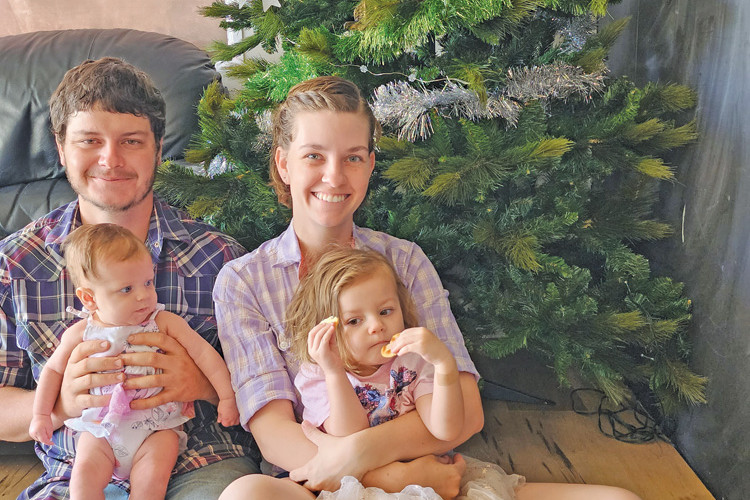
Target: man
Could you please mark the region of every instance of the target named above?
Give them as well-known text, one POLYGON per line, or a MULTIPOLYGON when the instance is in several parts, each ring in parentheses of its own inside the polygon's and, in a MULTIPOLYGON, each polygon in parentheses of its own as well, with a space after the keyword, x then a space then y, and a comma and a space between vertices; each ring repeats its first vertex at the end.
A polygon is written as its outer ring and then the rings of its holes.
MULTIPOLYGON (((224 263, 243 254, 245 250, 234 240, 172 208, 153 196, 154 173, 160 161, 165 125, 165 102, 147 75, 119 59, 107 58, 85 62, 68 71, 50 100, 50 112, 60 160, 78 199, 57 209, 0 242, 0 421, 0 440, 29 441, 28 428, 31 419, 35 382, 64 330, 77 319, 66 308, 81 309, 59 248, 69 232, 81 225, 108 222, 123 225, 148 244, 155 265, 157 298, 170 311, 183 316, 211 345, 218 346, 211 293, 216 274, 224 263)), ((73 432, 62 426, 63 420, 80 415, 84 408, 107 405, 109 396, 91 396, 88 389, 120 382, 122 364, 156 366, 163 373, 127 380, 125 388, 164 387, 155 397, 132 402, 134 408, 151 408, 168 401, 196 401, 196 417, 183 427, 188 436, 187 450, 178 457, 166 498, 193 499, 216 498, 233 479, 256 471, 258 458, 250 436, 239 428, 228 430, 218 426, 214 405, 218 400, 210 384, 178 342, 158 333, 141 333, 133 343, 157 346, 161 353, 134 353, 113 357, 88 357, 107 348, 96 341, 83 342, 73 352, 63 378, 61 392, 52 416, 57 428, 51 446, 37 444, 36 449, 47 470, 20 498, 68 498, 67 484, 75 448, 73 432)), ((127 482, 114 480, 105 491, 107 498, 126 498, 127 482)))

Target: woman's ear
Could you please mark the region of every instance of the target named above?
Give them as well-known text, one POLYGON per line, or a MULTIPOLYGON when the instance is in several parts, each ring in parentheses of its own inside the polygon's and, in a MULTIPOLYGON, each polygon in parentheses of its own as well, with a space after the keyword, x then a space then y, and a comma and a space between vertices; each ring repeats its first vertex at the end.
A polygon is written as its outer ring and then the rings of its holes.
POLYGON ((288 171, 287 166, 287 152, 280 146, 276 149, 274 158, 277 171, 280 177, 285 184, 288 185, 290 184, 288 171))
POLYGON ((97 309, 97 306, 93 292, 91 289, 84 287, 78 287, 75 292, 77 296, 84 306, 88 311, 92 312, 97 309))

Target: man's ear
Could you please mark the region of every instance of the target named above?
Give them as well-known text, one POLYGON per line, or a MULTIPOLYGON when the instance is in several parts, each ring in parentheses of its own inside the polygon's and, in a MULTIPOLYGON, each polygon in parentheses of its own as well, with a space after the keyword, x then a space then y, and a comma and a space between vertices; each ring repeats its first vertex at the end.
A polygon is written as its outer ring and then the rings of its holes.
POLYGON ((65 153, 64 155, 63 145, 60 141, 60 137, 56 135, 55 137, 55 141, 58 154, 60 161, 60 162, 64 167, 66 166, 65 153))
POLYGON ((283 148, 279 146, 275 152, 275 163, 277 171, 280 177, 284 183, 288 185, 290 184, 287 166, 287 152, 283 148))
POLYGON ((75 291, 76 295, 88 311, 92 312, 97 309, 97 305, 94 296, 93 292, 90 288, 82 287, 78 287, 75 291))

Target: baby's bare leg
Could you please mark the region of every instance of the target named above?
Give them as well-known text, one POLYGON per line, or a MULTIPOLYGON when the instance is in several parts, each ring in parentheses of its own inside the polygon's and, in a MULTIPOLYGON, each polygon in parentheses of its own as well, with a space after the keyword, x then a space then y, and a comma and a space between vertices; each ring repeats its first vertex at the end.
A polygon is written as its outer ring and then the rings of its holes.
POLYGON ((281 479, 261 474, 251 474, 240 478, 231 483, 223 492, 218 500, 243 500, 266 499, 303 500, 309 500, 317 498, 313 493, 303 486, 289 479, 281 479))
POLYGON ((73 466, 70 483, 70 492, 71 500, 88 499, 104 499, 104 490, 112 477, 115 462, 115 458, 109 442, 103 438, 97 438, 87 432, 81 432, 76 447, 76 455, 73 466))
POLYGON ((155 432, 148 437, 138 449, 134 457, 130 476, 131 488, 130 496, 133 500, 154 499, 164 500, 168 483, 178 455, 179 436, 172 430, 163 430, 155 432))

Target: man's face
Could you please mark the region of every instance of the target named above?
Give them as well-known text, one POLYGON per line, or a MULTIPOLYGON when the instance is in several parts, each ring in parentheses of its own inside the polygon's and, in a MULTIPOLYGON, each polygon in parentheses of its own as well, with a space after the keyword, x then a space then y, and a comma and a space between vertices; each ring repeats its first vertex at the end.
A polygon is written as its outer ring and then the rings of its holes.
POLYGON ((61 162, 66 169, 67 178, 79 197, 79 202, 83 210, 99 210, 107 212, 119 212, 126 211, 143 203, 152 203, 152 190, 156 168, 161 158, 161 144, 156 145, 148 118, 125 113, 113 113, 94 108, 88 111, 80 111, 70 117, 67 124, 67 132, 63 143, 56 142, 61 162))

